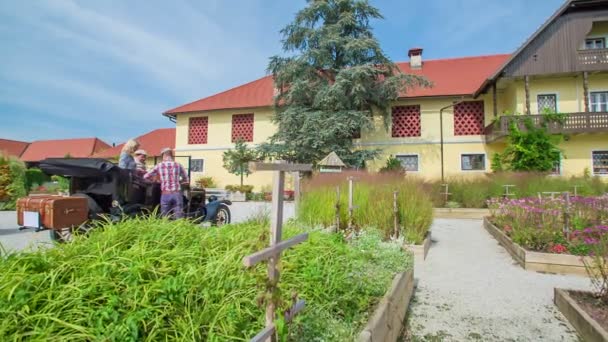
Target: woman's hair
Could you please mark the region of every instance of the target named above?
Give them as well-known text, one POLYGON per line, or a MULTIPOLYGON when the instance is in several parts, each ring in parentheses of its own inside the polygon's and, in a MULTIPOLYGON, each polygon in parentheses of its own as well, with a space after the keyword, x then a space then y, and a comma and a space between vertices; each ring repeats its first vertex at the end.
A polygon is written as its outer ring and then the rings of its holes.
POLYGON ((125 144, 122 149, 122 152, 125 152, 131 154, 136 150, 138 149, 139 145, 139 143, 134 139, 129 139, 125 144))

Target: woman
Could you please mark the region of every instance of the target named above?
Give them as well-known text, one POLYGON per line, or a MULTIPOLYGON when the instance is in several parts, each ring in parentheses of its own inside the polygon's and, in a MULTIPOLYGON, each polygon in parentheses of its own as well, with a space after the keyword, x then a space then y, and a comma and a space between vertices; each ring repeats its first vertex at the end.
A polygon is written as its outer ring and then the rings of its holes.
POLYGON ((132 155, 140 146, 138 142, 134 139, 130 139, 130 140, 126 142, 122 149, 119 159, 119 167, 126 169, 130 169, 135 170, 137 166, 133 156, 132 155))

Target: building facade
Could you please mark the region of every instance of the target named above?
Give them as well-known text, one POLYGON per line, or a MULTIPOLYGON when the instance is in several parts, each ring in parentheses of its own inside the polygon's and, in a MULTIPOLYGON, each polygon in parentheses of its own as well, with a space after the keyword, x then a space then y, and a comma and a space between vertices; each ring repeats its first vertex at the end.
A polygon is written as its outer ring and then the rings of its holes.
MULTIPOLYGON (((355 143, 359 149, 382 149, 382 156, 368 165, 372 171, 384 166, 388 155, 398 158, 408 173, 429 179, 457 176, 477 176, 491 171, 491 159, 494 153, 502 152, 506 146, 509 115, 527 115, 535 121, 546 111, 562 112, 566 118, 563 124, 551 127, 551 131, 567 133, 567 138, 561 145, 562 159, 554 168, 555 175, 567 176, 589 174, 608 178, 608 50, 605 45, 608 34, 608 1, 569 0, 513 54, 433 60, 424 60, 421 48, 410 49, 408 62, 398 63, 398 67, 405 73, 422 75, 434 83, 432 88, 411 89, 393 104, 389 128, 378 115, 374 115, 374 129, 363 131, 355 143)), ((191 177, 211 176, 223 186, 238 183, 238 177, 230 174, 222 167, 222 154, 240 138, 254 145, 265 141, 276 129, 272 122, 274 89, 271 76, 258 80, 168 111, 163 114, 176 121, 176 154, 189 156, 198 167, 191 177)), ((268 173, 251 174, 245 181, 259 188, 272 183, 268 173)))

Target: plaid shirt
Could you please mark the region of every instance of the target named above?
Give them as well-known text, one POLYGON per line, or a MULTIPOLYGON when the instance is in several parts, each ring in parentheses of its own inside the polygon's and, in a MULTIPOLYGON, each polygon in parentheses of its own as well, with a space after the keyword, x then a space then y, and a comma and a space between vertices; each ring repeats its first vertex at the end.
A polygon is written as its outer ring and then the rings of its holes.
POLYGON ((161 190, 165 192, 173 192, 180 191, 180 175, 184 183, 189 182, 188 177, 184 168, 178 163, 174 161, 163 161, 155 166, 152 170, 148 172, 144 175, 144 179, 152 178, 156 176, 160 176, 161 186, 161 190))

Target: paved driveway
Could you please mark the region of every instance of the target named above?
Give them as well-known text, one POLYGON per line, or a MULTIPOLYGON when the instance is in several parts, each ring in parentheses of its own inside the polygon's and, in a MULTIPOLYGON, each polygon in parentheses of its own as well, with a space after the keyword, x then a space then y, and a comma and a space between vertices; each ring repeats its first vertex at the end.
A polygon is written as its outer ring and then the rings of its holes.
MULTIPOLYGON (((37 233, 30 229, 19 231, 17 226, 16 213, 13 211, 0 211, 0 245, 7 250, 22 250, 28 248, 36 248, 40 246, 49 246, 51 243, 48 230, 37 233)), ((231 206, 232 222, 236 223, 244 221, 250 217, 270 211, 270 203, 264 202, 236 202, 231 206)), ((294 210, 293 203, 285 203, 284 214, 284 221, 293 217, 294 210)))

